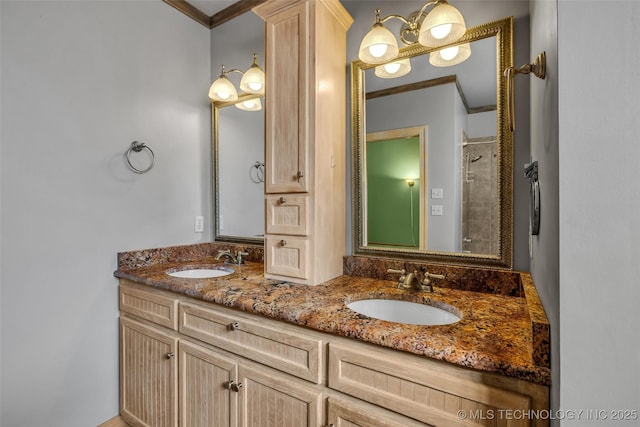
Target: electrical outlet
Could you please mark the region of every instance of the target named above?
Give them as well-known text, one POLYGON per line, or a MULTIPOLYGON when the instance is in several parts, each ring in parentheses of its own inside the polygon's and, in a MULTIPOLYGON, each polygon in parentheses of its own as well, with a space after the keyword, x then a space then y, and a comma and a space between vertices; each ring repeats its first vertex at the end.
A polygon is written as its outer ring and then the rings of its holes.
POLYGON ((431 193, 431 198, 434 199, 442 199, 443 197, 443 189, 441 188, 432 188, 431 193))
POLYGON ((195 216, 194 221, 194 232, 196 232, 200 233, 204 232, 204 217, 202 216, 195 216))
POLYGON ((434 216, 442 216, 443 214, 443 206, 441 205, 432 205, 431 208, 431 215, 434 216))

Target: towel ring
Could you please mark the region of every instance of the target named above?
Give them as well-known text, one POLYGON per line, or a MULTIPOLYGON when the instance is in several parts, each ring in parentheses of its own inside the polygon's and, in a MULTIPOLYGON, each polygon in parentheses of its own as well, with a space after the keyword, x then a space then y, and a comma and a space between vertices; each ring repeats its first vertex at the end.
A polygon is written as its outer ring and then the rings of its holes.
POLYGON ((148 172, 154 166, 155 158, 154 152, 146 145, 138 141, 133 141, 130 146, 126 153, 126 159, 129 166, 135 173, 142 174, 148 172), (140 153, 144 149, 148 150, 151 157, 151 162, 149 166, 145 169, 139 169, 134 166, 131 162, 130 156, 132 152, 140 153))
POLYGON ((261 161, 256 161, 250 168, 250 178, 252 182, 258 184, 264 182, 264 163, 259 162, 261 161), (255 175, 254 172, 254 168, 255 170, 255 175))

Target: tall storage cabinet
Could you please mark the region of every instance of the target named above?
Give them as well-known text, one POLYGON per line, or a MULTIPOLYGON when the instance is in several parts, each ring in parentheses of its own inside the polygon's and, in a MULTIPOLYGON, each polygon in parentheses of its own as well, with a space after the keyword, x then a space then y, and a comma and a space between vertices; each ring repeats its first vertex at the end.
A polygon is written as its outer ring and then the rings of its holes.
POLYGON ((338 0, 270 0, 252 10, 266 22, 266 110, 265 131, 266 135, 265 188, 266 196, 265 277, 313 285, 329 280, 342 274, 345 248, 345 164, 346 138, 346 32, 353 20, 338 0))

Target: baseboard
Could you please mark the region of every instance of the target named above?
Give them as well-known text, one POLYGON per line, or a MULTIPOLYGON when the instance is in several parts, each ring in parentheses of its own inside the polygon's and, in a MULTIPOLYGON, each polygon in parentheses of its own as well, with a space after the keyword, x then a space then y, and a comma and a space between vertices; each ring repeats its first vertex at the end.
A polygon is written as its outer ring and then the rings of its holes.
POLYGON ((114 417, 97 426, 98 427, 131 427, 120 417, 122 416, 118 415, 114 417))

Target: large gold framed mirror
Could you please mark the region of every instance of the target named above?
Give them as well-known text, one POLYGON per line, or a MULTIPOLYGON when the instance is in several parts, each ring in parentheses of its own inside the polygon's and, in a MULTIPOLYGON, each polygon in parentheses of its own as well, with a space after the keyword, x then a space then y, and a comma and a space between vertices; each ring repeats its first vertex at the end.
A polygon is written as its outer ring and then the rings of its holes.
POLYGON ((374 66, 358 60, 351 63, 353 210, 353 232, 354 254, 383 257, 401 257, 429 262, 508 269, 512 269, 513 223, 513 138, 508 128, 503 70, 513 64, 513 18, 509 17, 468 29, 459 41, 440 50, 456 45, 470 45, 471 55, 464 63, 448 67, 435 67, 429 63, 429 56, 438 50, 415 44, 403 48, 395 60, 410 60, 412 70, 402 78, 380 78, 374 66))
POLYGON ((263 245, 264 237, 264 114, 261 96, 244 94, 232 102, 212 102, 212 115, 214 194, 215 241, 263 245))

